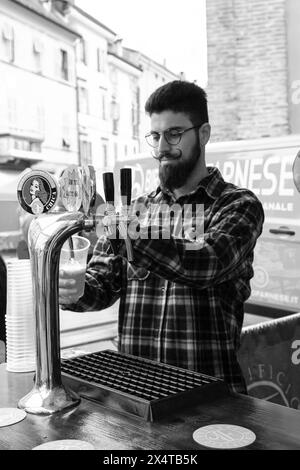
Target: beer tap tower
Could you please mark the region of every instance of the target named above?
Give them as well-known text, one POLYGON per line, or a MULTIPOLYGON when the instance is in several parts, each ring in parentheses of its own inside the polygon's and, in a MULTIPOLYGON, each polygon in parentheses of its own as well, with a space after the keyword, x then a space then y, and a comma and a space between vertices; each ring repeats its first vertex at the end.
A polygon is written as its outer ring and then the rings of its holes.
MULTIPOLYGON (((103 223, 103 215, 96 215, 94 206, 96 191, 96 184, 95 171, 93 167, 78 167, 73 165, 67 168, 63 173, 58 182, 48 173, 44 171, 33 171, 25 174, 20 181, 18 187, 18 198, 21 205, 26 211, 37 216, 31 223, 28 238, 33 280, 33 289, 36 325, 36 370, 33 389, 19 401, 18 406, 27 412, 39 415, 48 415, 77 406, 80 402, 79 396, 62 384, 61 374, 58 287, 60 251, 64 243, 74 234, 81 231, 90 231, 96 228, 97 222, 103 223), (57 204, 59 194, 63 208, 58 209, 57 204)), ((122 169, 121 174, 121 188, 122 196, 126 196, 127 204, 131 197, 131 178, 130 169, 122 169)), ((110 198, 113 193, 113 174, 109 176, 103 174, 105 195, 110 198)), ((129 238, 125 239, 129 262, 132 258, 132 250, 129 238)), ((123 217, 121 223, 116 216, 111 224, 126 224, 123 217)), ((114 203, 114 197, 112 201, 105 199, 110 203, 114 203)))

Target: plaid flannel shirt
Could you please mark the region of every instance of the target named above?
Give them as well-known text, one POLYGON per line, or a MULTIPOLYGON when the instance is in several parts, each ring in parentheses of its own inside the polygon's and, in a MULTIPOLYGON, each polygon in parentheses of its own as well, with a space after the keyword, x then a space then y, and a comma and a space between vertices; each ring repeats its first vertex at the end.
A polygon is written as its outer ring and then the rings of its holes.
MULTIPOLYGON (((181 205, 189 203, 204 204, 204 238, 201 249, 186 250, 189 241, 177 238, 148 240, 140 238, 133 240, 134 263, 128 263, 125 254, 113 255, 108 239, 99 239, 87 269, 84 295, 77 303, 65 308, 77 311, 95 310, 107 308, 119 298, 118 341, 120 351, 193 370, 224 379, 233 391, 246 393, 245 382, 237 358, 244 313, 244 303, 250 295, 250 280, 253 276, 253 252, 257 239, 262 231, 264 216, 262 205, 252 192, 224 181, 218 169, 208 166, 209 175, 201 180, 196 190, 178 199, 176 203, 181 205)), ((139 202, 173 204, 172 196, 158 189, 152 193, 138 198, 139 202)))

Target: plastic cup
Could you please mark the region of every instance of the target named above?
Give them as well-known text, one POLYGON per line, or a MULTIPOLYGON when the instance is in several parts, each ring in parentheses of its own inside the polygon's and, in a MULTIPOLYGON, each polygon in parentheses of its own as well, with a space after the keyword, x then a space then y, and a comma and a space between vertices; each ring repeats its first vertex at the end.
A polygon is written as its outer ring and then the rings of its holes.
POLYGON ((26 353, 27 354, 35 355, 36 349, 32 347, 32 343, 31 345, 26 345, 28 344, 21 345, 17 344, 17 345, 13 343, 7 346, 7 350, 15 353, 18 354, 22 353, 22 354, 26 353))
POLYGON ((10 319, 12 317, 17 319, 22 318, 28 320, 28 318, 33 316, 34 312, 33 305, 32 307, 32 302, 27 304, 26 305, 24 301, 20 297, 20 303, 16 301, 12 302, 8 302, 7 309, 7 315, 10 319), (23 301, 25 305, 19 305, 23 301))
POLYGON ((16 325, 10 325, 6 324, 6 333, 8 337, 7 339, 9 339, 9 344, 16 339, 21 340, 23 344, 24 341, 28 341, 29 338, 33 338, 34 336, 33 325, 28 326, 30 327, 25 327, 22 325, 14 324, 16 325))
POLYGON ((84 237, 78 236, 72 236, 73 245, 71 248, 69 240, 66 241, 61 250, 60 259, 60 270, 63 271, 65 276, 72 279, 76 281, 75 287, 77 292, 73 297, 72 295, 72 300, 76 301, 84 294, 85 276, 87 262, 87 258, 90 245, 90 241, 84 237))
POLYGON ((36 367, 36 347, 33 321, 28 322, 14 321, 10 322, 9 318, 6 315, 6 328, 7 350, 6 354, 7 358, 7 370, 11 372, 19 372, 34 371, 36 367))
POLYGON ((6 343, 7 351, 6 355, 7 363, 7 370, 13 372, 35 371, 36 355, 35 328, 33 300, 32 275, 31 270, 30 260, 14 260, 7 261, 7 304, 5 320, 6 328, 6 343))
POLYGON ((30 316, 24 316, 23 311, 22 309, 21 312, 18 316, 11 316, 6 314, 5 319, 7 324, 27 324, 31 322, 34 322, 34 317, 32 311, 30 316))
POLYGON ((26 358, 23 362, 18 359, 17 361, 11 361, 7 360, 7 365, 6 367, 7 371, 12 372, 18 373, 21 372, 31 372, 36 370, 36 361, 31 361, 33 360, 28 361, 26 358))

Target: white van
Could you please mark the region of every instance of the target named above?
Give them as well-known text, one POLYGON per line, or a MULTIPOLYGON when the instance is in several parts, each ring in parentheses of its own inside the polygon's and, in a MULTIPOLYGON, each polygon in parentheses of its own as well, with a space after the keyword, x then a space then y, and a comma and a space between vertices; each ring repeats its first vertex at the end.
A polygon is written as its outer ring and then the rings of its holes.
MULTIPOLYGON (((283 315, 300 311, 300 195, 297 191, 293 181, 292 166, 300 147, 300 135, 293 135, 280 138, 266 138, 255 140, 213 143, 207 146, 206 163, 219 168, 225 180, 241 187, 246 187, 255 193, 262 203, 265 211, 265 220, 263 232, 258 241, 255 249, 254 264, 255 275, 251 281, 252 293, 246 305, 246 310, 250 313, 255 313, 273 317, 279 317, 283 315)), ((140 159, 137 155, 133 160, 117 163, 115 169, 116 174, 122 166, 132 167, 133 174, 132 197, 150 191, 158 184, 158 168, 155 160, 142 154, 140 159)))

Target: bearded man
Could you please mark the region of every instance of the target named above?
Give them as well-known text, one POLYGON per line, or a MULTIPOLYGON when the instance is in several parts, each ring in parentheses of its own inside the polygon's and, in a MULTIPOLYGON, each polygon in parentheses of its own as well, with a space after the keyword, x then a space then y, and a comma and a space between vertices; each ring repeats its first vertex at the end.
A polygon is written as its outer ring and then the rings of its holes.
POLYGON ((121 244, 119 253, 112 252, 109 240, 100 238, 86 272, 85 294, 75 303, 70 303, 70 295, 76 294, 75 282, 60 275, 60 302, 63 308, 78 311, 106 309, 120 298, 118 326, 118 343, 119 351, 211 375, 225 380, 231 390, 246 394, 246 386, 237 358, 244 313, 244 303, 250 295, 250 280, 253 276, 253 252, 257 239, 262 231, 264 216, 262 205, 253 192, 224 181, 218 169, 205 164, 205 147, 210 137, 206 92, 194 83, 183 81, 172 81, 158 88, 147 100, 144 111, 150 116, 151 130, 145 137, 158 163, 160 186, 150 194, 139 197, 133 206, 156 207, 179 207, 183 209, 184 227, 197 225, 197 207, 202 207, 202 236, 193 238, 191 230, 175 230, 174 218, 170 217, 169 236, 165 236, 166 226, 162 217, 155 217, 155 236, 147 229, 151 226, 141 222, 143 236, 132 236, 133 262, 128 262, 124 248, 121 244), (193 223, 188 223, 186 214, 190 214, 193 223))

